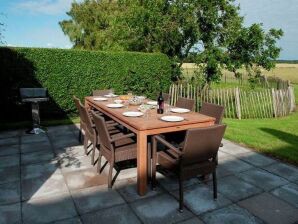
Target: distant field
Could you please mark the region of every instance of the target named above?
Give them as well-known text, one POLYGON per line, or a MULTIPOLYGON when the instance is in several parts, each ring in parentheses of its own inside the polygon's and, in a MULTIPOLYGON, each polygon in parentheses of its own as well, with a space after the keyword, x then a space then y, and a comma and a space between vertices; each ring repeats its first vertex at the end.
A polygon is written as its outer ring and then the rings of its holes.
MULTIPOLYGON (((286 80, 290 80, 293 83, 298 84, 298 64, 294 64, 278 63, 280 64, 276 64, 276 68, 270 71, 263 70, 263 74, 270 76, 274 76, 279 77, 286 80)), ((191 63, 186 63, 182 65, 183 70, 183 74, 187 77, 191 77, 193 75, 195 68, 195 64, 191 63)), ((226 71, 222 72, 228 77, 230 77, 234 75, 230 72, 226 71)))

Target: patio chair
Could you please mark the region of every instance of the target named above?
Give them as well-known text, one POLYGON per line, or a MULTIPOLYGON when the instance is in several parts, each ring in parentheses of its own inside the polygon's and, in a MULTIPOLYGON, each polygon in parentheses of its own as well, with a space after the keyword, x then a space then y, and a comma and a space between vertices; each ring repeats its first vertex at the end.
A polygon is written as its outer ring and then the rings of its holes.
POLYGON ((177 101, 175 106, 181 108, 183 108, 188 109, 192 111, 194 108, 195 101, 194 99, 190 99, 182 97, 179 97, 177 101))
POLYGON ((217 190, 216 167, 217 167, 216 158, 220 144, 224 134, 226 127, 225 125, 216 125, 205 128, 201 128, 191 129, 187 131, 183 144, 179 147, 173 145, 160 136, 153 136, 153 154, 152 177, 152 188, 155 189, 156 185, 156 165, 157 163, 162 167, 173 172, 178 176, 179 186, 179 211, 183 213, 183 181, 198 175, 205 175, 213 173, 213 196, 215 200, 217 197, 217 190), (158 152, 158 146, 157 141, 166 147, 166 149, 158 152))
MULTIPOLYGON (((134 160, 137 158, 137 145, 134 139, 135 135, 134 133, 127 134, 123 133, 119 133, 115 135, 111 135, 108 130, 107 123, 106 125, 104 117, 100 116, 92 111, 92 114, 96 129, 98 133, 99 139, 99 143, 97 147, 99 151, 98 166, 98 172, 101 173, 101 157, 104 156, 107 161, 110 165, 108 179, 108 187, 110 188, 112 187, 113 177, 112 179, 113 169, 116 164, 123 161, 134 160)), ((115 178, 118 176, 116 174, 115 178)))
POLYGON ((92 93, 93 96, 102 96, 107 95, 113 91, 110 89, 104 89, 102 90, 93 90, 92 93))
POLYGON ((77 109, 79 113, 80 119, 79 135, 78 138, 79 142, 83 141, 82 140, 82 130, 84 130, 85 132, 86 126, 84 122, 83 123, 82 116, 83 116, 81 111, 80 106, 81 103, 80 99, 75 96, 73 96, 73 99, 75 103, 77 109))
POLYGON ((215 122, 215 124, 221 124, 224 114, 224 107, 220 105, 209 103, 203 102, 202 105, 200 112, 202 114, 213 117, 216 119, 215 122))

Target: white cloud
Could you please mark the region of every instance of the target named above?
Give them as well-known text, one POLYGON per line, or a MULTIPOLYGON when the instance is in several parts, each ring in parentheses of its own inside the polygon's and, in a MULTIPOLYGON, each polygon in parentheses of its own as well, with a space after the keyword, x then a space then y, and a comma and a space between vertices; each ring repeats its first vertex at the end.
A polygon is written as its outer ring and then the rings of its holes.
POLYGON ((18 10, 25 10, 32 13, 37 14, 58 15, 56 14, 64 13, 70 9, 71 3, 75 0, 30 0, 26 1, 23 1, 15 4, 13 7, 18 10))

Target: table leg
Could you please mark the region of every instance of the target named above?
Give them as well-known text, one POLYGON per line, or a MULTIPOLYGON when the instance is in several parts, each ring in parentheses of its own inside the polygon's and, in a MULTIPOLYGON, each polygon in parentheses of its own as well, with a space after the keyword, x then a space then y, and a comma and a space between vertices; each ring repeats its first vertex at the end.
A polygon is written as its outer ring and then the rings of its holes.
POLYGON ((147 167, 147 136, 145 132, 140 131, 137 135, 137 186, 138 194, 142 196, 146 194, 147 188, 147 172, 148 174, 147 167))

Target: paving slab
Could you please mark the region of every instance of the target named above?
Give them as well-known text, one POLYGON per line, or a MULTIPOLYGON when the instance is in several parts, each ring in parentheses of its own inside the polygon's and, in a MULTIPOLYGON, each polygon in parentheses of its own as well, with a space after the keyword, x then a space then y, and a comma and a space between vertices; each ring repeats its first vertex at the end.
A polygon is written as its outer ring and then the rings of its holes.
POLYGON ((36 135, 25 135, 21 136, 21 144, 32 143, 45 143, 49 142, 48 136, 45 134, 41 134, 43 133, 36 135))
POLYGON ((54 174, 61 174, 61 170, 59 168, 57 163, 55 162, 50 163, 46 162, 42 163, 34 164, 23 166, 22 165, 21 172, 21 176, 24 181, 24 179, 41 178, 43 177, 47 178, 54 174))
POLYGON ((0 224, 17 224, 21 223, 21 207, 20 203, 15 203, 17 204, 1 205, 0 206, 0 224))
POLYGON ((160 223, 165 224, 178 222, 193 217, 193 216, 186 208, 182 214, 178 210, 178 201, 174 199, 174 198, 167 194, 164 194, 144 199, 136 201, 130 204, 132 208, 141 220, 145 223, 152 223, 156 224, 160 223))
POLYGON ((39 163, 46 162, 44 161, 49 161, 49 162, 53 160, 54 159, 54 155, 53 152, 49 152, 37 151, 39 152, 34 152, 23 154, 21 154, 21 164, 24 165, 39 163))
MULTIPOLYGON (((213 189, 207 185, 203 184, 198 184, 200 185, 195 185, 188 187, 184 189, 184 203, 191 211, 197 215, 201 215, 203 213, 217 209, 228 205, 232 203, 231 201, 221 194, 219 192, 217 200, 214 200, 213 195, 213 189)), ((174 194, 178 201, 179 196, 179 192, 177 191, 176 190, 174 194)))
POLYGON ((117 188, 117 190, 128 203, 129 201, 129 203, 134 201, 137 200, 150 197, 155 196, 159 194, 164 193, 164 190, 157 186, 156 190, 150 190, 150 186, 148 191, 145 196, 140 196, 137 191, 137 179, 135 178, 131 178, 133 179, 129 179, 118 181, 117 180, 117 185, 112 187, 117 188))
POLYGON ((295 183, 292 183, 285 185, 270 192, 279 198, 293 205, 297 208, 298 208, 298 185, 294 184, 295 183))
POLYGON ((82 223, 79 217, 74 218, 66 219, 62 220, 53 222, 50 224, 82 224, 82 223))
POLYGON ((0 156, 3 156, 16 154, 20 153, 19 146, 20 145, 8 145, 4 146, 0 146, 0 156))
POLYGON ((277 162, 277 161, 273 159, 255 152, 249 152, 247 153, 243 153, 236 155, 237 157, 246 162, 251 164, 252 165, 260 167, 264 167, 277 162))
POLYGON ((245 208, 250 212, 262 220, 263 220, 268 223, 273 224, 292 224, 298 221, 298 209, 291 206, 287 203, 270 194, 266 192, 239 202, 238 203, 241 207, 245 208))
POLYGON ((6 167, 0 168, 0 184, 11 182, 18 181, 20 181, 20 167, 18 166, 13 166, 11 167, 6 167))
POLYGON ((0 168, 8 167, 19 166, 20 160, 20 155, 18 154, 14 154, 16 155, 1 156, 0 159, 0 168))
POLYGON ((64 173, 63 174, 65 178, 67 185, 68 186, 70 190, 76 190, 94 186, 106 185, 107 183, 107 176, 103 174, 98 175, 100 174, 97 173, 95 168, 90 168, 82 170, 64 173))
POLYGON ((51 140, 53 144, 54 148, 62 148, 75 146, 80 145, 82 144, 78 142, 78 140, 72 132, 71 133, 63 135, 62 135, 55 137, 50 137, 51 140))
POLYGON ((79 145, 77 146, 67 147, 63 148, 55 149, 55 153, 57 157, 62 158, 60 159, 67 157, 78 157, 85 156, 85 153, 83 145, 79 145))
POLYGON ((0 132, 0 137, 1 139, 4 138, 16 137, 20 135, 20 130, 13 130, 11 131, 4 131, 0 132))
POLYGON ((284 185, 288 183, 288 181, 280 177, 261 169, 256 168, 240 173, 236 174, 237 176, 246 181, 262 189, 267 191, 271 190, 276 187, 284 185))
POLYGON ((0 146, 15 145, 19 144, 19 137, 11 137, 7 138, 0 138, 0 146))
MULTIPOLYGON (((218 180, 218 191, 231 200, 235 202, 260 193, 264 191, 246 182, 235 176, 229 176, 225 178, 223 178, 218 180)), ((212 185, 211 181, 209 185, 212 185)))
POLYGON ((193 218, 182 221, 177 223, 178 224, 204 224, 199 218, 195 217, 193 217, 193 218))
POLYGON ((264 168, 265 169, 272 173, 273 173, 288 180, 293 181, 298 180, 298 168, 297 168, 293 166, 282 163, 276 163, 278 164, 273 164, 264 168))
POLYGON ((20 183, 18 180, 17 182, 13 182, 2 184, 0 186, 0 204, 7 204, 20 202, 20 183))
POLYGON ((137 217, 128 205, 124 204, 124 205, 115 206, 111 208, 101 210, 93 213, 89 213, 82 216, 81 217, 82 220, 84 224, 104 223, 109 224, 109 223, 118 224, 141 224, 141 223, 137 217))
POLYGON ((51 146, 49 142, 36 142, 32 143, 25 143, 21 144, 21 149, 21 153, 29 153, 39 151, 48 152, 52 152, 52 150, 51 146))
POLYGON ((52 126, 48 127, 48 131, 47 129, 48 134, 55 134, 64 135, 62 134, 67 133, 73 130, 70 128, 74 125, 60 125, 58 126, 52 126))
POLYGON ((230 205, 230 206, 216 210, 212 212, 204 214, 202 218, 206 224, 233 224, 260 224, 265 223, 259 219, 248 212, 247 210, 240 207, 236 205, 230 205))
POLYGON ((60 195, 58 196, 53 196, 34 199, 29 200, 22 203, 22 212, 23 222, 26 224, 32 224, 47 223, 62 220, 69 218, 76 217, 77 215, 73 202, 73 201, 69 195, 60 195))
POLYGON ((247 170, 251 169, 255 166, 253 166, 245 162, 240 160, 237 158, 233 156, 228 156, 230 157, 225 157, 219 160, 218 163, 219 163, 218 170, 222 168, 223 168, 234 174, 237 173, 247 170))
POLYGON ((22 180, 21 184, 22 188, 22 200, 26 200, 38 198, 48 196, 52 196, 61 194, 65 194, 69 193, 68 189, 64 180, 64 178, 62 174, 55 174, 48 177, 43 177, 28 179, 22 180))
MULTIPOLYGON (((173 191, 177 190, 179 187, 178 178, 174 176, 170 175, 168 176, 159 175, 158 177, 157 175, 157 180, 158 184, 160 184, 165 190, 170 192, 173 191)), ((200 182, 198 178, 191 178, 191 179, 184 181, 183 182, 183 187, 188 187, 190 186, 199 184, 200 182)))
POLYGON ((89 168, 95 168, 93 167, 95 166, 91 165, 91 159, 89 156, 75 157, 68 155, 66 155, 61 158, 59 158, 59 166, 61 169, 63 173, 77 171, 89 168))
POLYGON ((110 189, 105 185, 103 186, 97 186, 83 189, 75 191, 72 191, 72 195, 77 208, 80 215, 90 212, 97 211, 101 209, 111 207, 116 205, 125 204, 125 202, 118 192, 114 190, 110 189))
POLYGON ((227 153, 231 155, 235 155, 234 156, 239 154, 246 153, 248 153, 252 151, 246 148, 231 142, 223 142, 223 147, 220 147, 220 151, 227 153))

